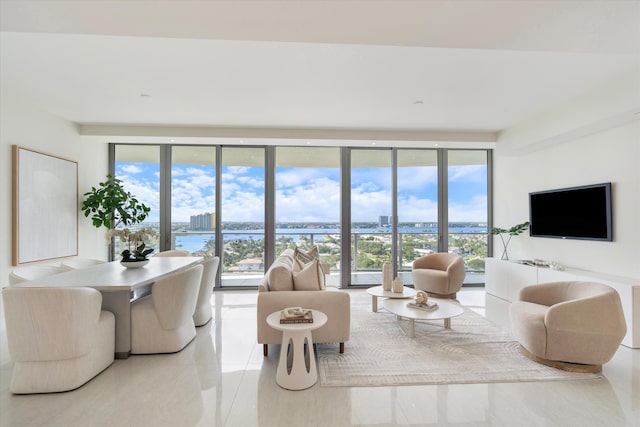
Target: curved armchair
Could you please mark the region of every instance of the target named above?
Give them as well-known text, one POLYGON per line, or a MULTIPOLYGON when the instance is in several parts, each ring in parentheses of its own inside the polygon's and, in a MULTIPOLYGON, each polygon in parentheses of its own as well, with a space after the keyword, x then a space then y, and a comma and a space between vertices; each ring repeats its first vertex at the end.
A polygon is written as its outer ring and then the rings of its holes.
POLYGON ((193 318, 195 326, 202 326, 209 322, 212 317, 211 298, 218 268, 220 259, 216 256, 207 260, 203 264, 203 272, 195 311, 193 315, 193 318))
POLYGON ((109 366, 114 360, 115 338, 115 324, 114 315, 110 312, 101 310, 102 297, 99 291, 89 288, 31 288, 9 287, 2 291, 6 322, 9 352, 14 365, 10 389, 15 394, 60 392, 70 390, 80 387, 109 366))
POLYGON ((157 257, 183 257, 190 256, 190 252, 185 250, 165 250, 167 251, 158 252, 158 253, 153 256, 157 257))
POLYGON ((29 265, 31 266, 17 267, 9 274, 9 281, 10 285, 21 283, 64 272, 69 270, 57 266, 39 265, 29 265))
POLYGON ((170 353, 179 351, 192 341, 196 334, 193 318, 195 310, 203 272, 202 264, 156 281, 153 285, 151 294, 133 303, 131 307, 131 340, 132 354, 170 353))
POLYGON ((466 275, 463 258, 457 254, 447 253, 433 253, 414 260, 412 267, 412 276, 415 289, 425 291, 431 296, 445 298, 455 298, 457 293, 461 288, 466 275))
POLYGON ((60 267, 65 270, 72 270, 91 267, 92 266, 104 263, 105 261, 95 259, 85 258, 72 258, 61 262, 60 267))
POLYGON ((564 281, 528 286, 520 290, 519 301, 513 302, 510 308, 510 315, 513 332, 524 350, 524 354, 538 362, 562 369, 584 372, 599 372, 602 365, 612 359, 626 332, 626 325, 619 295, 613 288, 600 283, 576 281, 564 281))

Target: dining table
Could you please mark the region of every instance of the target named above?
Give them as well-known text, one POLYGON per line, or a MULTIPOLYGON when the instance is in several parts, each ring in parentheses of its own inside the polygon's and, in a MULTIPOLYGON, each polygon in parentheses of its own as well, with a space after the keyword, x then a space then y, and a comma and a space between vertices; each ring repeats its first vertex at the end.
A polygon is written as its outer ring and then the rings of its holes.
POLYGON ((131 350, 131 303, 150 294, 154 282, 158 280, 197 265, 203 261, 203 257, 151 257, 148 264, 143 267, 135 268, 127 268, 118 261, 108 262, 84 268, 77 269, 12 285, 16 287, 89 287, 100 291, 102 295, 102 309, 112 312, 115 318, 115 357, 121 359, 129 357, 131 350))

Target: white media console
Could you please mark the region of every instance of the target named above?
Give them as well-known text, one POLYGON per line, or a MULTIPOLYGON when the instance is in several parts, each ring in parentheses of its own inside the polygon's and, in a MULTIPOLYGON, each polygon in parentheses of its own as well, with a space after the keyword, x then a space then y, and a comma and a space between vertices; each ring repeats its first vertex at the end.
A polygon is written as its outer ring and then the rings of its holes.
POLYGON ((618 292, 620 296, 627 326, 627 332, 622 342, 625 346, 633 348, 640 348, 640 280, 601 274, 589 271, 573 269, 555 270, 548 267, 534 266, 512 261, 501 260, 494 258, 485 258, 485 289, 487 293, 510 302, 518 299, 520 289, 528 285, 559 281, 589 281, 602 283, 610 286, 618 292))

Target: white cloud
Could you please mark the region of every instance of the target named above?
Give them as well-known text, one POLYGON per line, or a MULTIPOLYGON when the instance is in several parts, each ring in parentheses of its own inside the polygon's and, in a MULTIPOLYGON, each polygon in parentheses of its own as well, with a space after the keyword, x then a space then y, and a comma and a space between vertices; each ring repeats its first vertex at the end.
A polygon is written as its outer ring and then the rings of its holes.
POLYGON ((119 170, 129 174, 138 174, 144 171, 143 170, 143 169, 138 166, 134 164, 124 164, 120 166, 119 170))
POLYGON ((465 165, 461 166, 450 166, 448 170, 448 177, 449 181, 456 182, 460 181, 471 182, 485 182, 487 178, 486 171, 486 165, 465 165))
POLYGON ((459 203, 449 203, 449 222, 470 222, 474 221, 483 222, 487 222, 487 198, 484 194, 480 196, 476 196, 470 199, 468 203, 463 204, 459 203))
MULTIPOLYGON (((340 181, 335 169, 311 168, 298 168, 279 172, 276 176, 276 222, 339 222, 341 197, 340 181)), ((264 221, 264 178, 256 168, 240 167, 226 167, 222 176, 222 221, 264 221)), ((173 167, 172 174, 172 222, 188 222, 191 215, 215 211, 215 167, 173 167)), ((431 222, 437 220, 437 203, 433 188, 436 184, 435 168, 427 167, 399 168, 398 175, 398 216, 400 222, 431 222)), ((352 222, 377 222, 379 216, 392 214, 391 181, 389 171, 385 168, 357 169, 352 178, 351 202, 352 222)), ((145 176, 138 176, 142 169, 135 165, 128 164, 118 168, 118 177, 123 180, 127 189, 152 209, 149 220, 158 222, 159 210, 159 185, 158 172, 154 170, 145 176)), ((459 202, 450 201, 449 221, 486 221, 486 196, 478 196, 459 202)), ((485 166, 450 167, 450 179, 454 181, 464 179, 468 182, 487 179, 485 166)))

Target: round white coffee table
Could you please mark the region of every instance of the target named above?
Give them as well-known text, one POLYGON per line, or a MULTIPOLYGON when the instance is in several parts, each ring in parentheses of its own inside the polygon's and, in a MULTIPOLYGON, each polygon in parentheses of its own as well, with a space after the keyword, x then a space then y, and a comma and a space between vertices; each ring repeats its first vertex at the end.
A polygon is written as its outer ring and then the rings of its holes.
POLYGON ((404 299, 411 298, 415 296, 417 292, 413 289, 405 286, 402 293, 396 293, 391 291, 387 291, 383 290, 383 286, 376 286, 367 289, 366 292, 372 295, 372 311, 377 313, 378 307, 377 300, 379 297, 393 299, 404 299))
POLYGON ((458 316, 464 313, 464 308, 458 303, 451 300, 443 299, 429 298, 429 301, 438 302, 438 308, 430 311, 407 307, 407 300, 389 299, 383 301, 384 308, 396 315, 397 320, 401 320, 402 316, 409 320, 409 331, 408 335, 412 338, 415 338, 415 320, 444 320, 444 326, 447 330, 451 328, 451 318, 458 316))
POLYGON ((312 310, 313 316, 313 323, 298 323, 280 324, 281 311, 271 313, 266 320, 269 326, 282 332, 282 342, 277 370, 276 381, 279 386, 291 390, 300 390, 308 388, 316 383, 318 376, 311 331, 322 327, 328 320, 326 314, 317 310, 312 310), (292 367, 288 370, 288 354, 291 350, 292 367), (288 347, 291 342, 291 348, 288 347), (307 369, 307 360, 309 365, 307 369), (307 352, 305 355, 305 347, 307 352))

